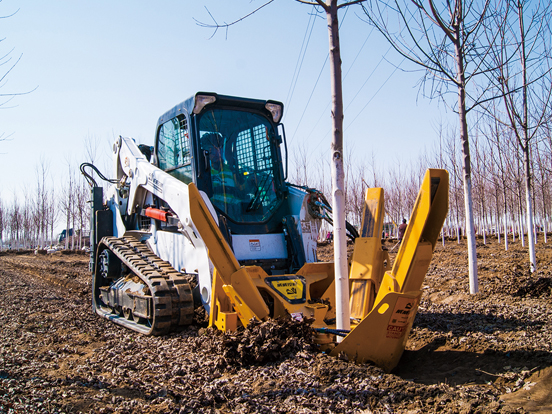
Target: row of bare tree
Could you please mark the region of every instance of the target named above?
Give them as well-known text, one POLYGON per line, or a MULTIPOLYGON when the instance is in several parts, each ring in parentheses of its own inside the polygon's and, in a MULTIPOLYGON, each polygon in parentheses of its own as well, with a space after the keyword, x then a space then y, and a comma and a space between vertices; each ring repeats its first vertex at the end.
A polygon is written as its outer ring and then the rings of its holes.
POLYGON ((89 231, 89 188, 78 172, 68 163, 68 172, 61 182, 50 174, 48 162, 42 159, 36 169, 36 181, 29 185, 24 186, 10 198, 6 197, 0 199, 0 249, 14 249, 45 248, 57 245, 59 241, 59 230, 62 225, 68 236, 71 231, 76 237, 65 237, 62 246, 67 249, 83 248, 83 236, 89 231))
MULTIPOLYGON (((444 236, 459 240, 466 236, 467 232, 461 162, 462 153, 459 147, 458 133, 455 128, 440 125, 437 129, 437 137, 433 148, 425 150, 417 159, 405 164, 398 162, 379 165, 374 155, 366 161, 348 162, 345 169, 346 193, 346 213, 348 220, 356 226, 360 226, 365 190, 369 187, 382 187, 385 191, 386 222, 389 236, 396 236, 398 226, 403 218, 409 219, 426 168, 444 168, 450 173, 449 212, 443 231, 444 236)), ((508 248, 508 240, 520 239, 524 246, 528 235, 527 218, 527 205, 525 201, 525 182, 524 153, 513 130, 489 116, 481 116, 470 141, 472 160, 474 233, 485 240, 491 234, 508 248)), ((539 134, 531 143, 531 173, 532 181, 531 200, 534 207, 533 234, 542 234, 542 241, 547 242, 546 233, 552 230, 552 123, 545 123, 539 134)), ((291 181, 301 185, 317 188, 328 195, 330 189, 329 162, 319 157, 315 157, 304 147, 300 147, 291 154, 294 167, 290 172, 291 181)), ((354 151, 349 151, 345 159, 354 160, 354 151)), ((547 117, 552 117, 552 107, 547 117)))
MULTIPOLYGON (((467 232, 459 145, 455 128, 439 125, 434 147, 425 151, 417 159, 405 164, 399 162, 380 164, 374 154, 360 162, 354 161, 353 151, 348 151, 346 169, 346 215, 353 224, 360 225, 365 190, 369 187, 381 187, 385 189, 387 230, 390 236, 396 235, 396 225, 410 216, 425 168, 445 168, 450 174, 449 214, 444 229, 446 236, 453 238, 465 237, 467 232)), ((478 126, 471 139, 475 232, 485 238, 492 233, 508 247, 508 236, 512 241, 519 237, 524 243, 528 233, 524 183, 524 156, 513 131, 489 116, 479 118, 478 126)), ((84 234, 88 229, 89 211, 88 207, 89 189, 77 170, 68 164, 68 171, 59 186, 51 175, 46 161, 41 161, 35 170, 36 178, 34 185, 23 188, 23 196, 9 201, 0 199, 0 235, 4 247, 44 247, 57 243, 59 228, 74 229, 76 234, 84 234)), ((546 123, 531 148, 532 159, 531 168, 534 183, 531 195, 535 216, 533 233, 543 233, 543 241, 552 227, 552 194, 550 174, 552 167, 552 124, 546 123)), ((319 189, 328 195, 330 187, 329 161, 312 155, 306 147, 300 147, 291 154, 293 168, 290 172, 290 181, 319 189)), ((65 248, 82 247, 79 237, 65 239, 65 248)))
MULTIPOLYGON (((502 226, 506 235, 516 228, 520 235, 527 234, 531 272, 536 269, 535 247, 535 211, 537 176, 544 177, 546 165, 541 162, 547 151, 542 151, 551 119, 552 87, 551 2, 539 0, 394 0, 383 2, 376 0, 358 0, 340 5, 360 4, 368 23, 377 28, 398 54, 425 72, 421 80, 421 92, 430 98, 437 98, 458 114, 458 144, 453 144, 454 163, 448 164, 453 174, 452 197, 455 215, 453 222, 458 236, 462 226, 467 237, 470 293, 478 292, 476 242, 478 227, 485 233, 489 223, 494 222, 495 230, 502 226), (478 144, 480 135, 488 140, 477 148, 476 160, 472 160, 473 146, 478 144), (488 206, 494 204, 488 198, 488 191, 495 191, 494 214, 488 206), (472 170, 473 166, 492 170, 490 174, 481 174, 472 170), (513 148, 508 153, 501 149, 508 145, 513 148), (488 179, 495 180, 495 185, 489 185, 488 179), (456 147, 460 148, 461 156, 457 156, 456 147), (489 124, 486 131, 480 123, 489 124), (464 202, 462 214, 458 206, 464 202), (515 205, 518 213, 511 213, 515 205)), ((411 179, 407 177, 399 183, 391 177, 392 193, 388 199, 411 199, 411 179)), ((358 197, 350 188, 358 188, 358 179, 351 175, 346 209, 350 210, 358 197)), ((332 118, 342 114, 341 93, 333 96, 332 118)), ((298 1, 311 4, 339 8, 339 0, 298 1)), ((546 227, 547 217, 544 206, 539 217, 546 227)), ((333 131, 341 138, 341 129, 334 124, 333 131)), ((342 80, 336 74, 332 79, 332 86, 342 80)), ((400 169, 390 174, 402 177, 400 169)), ((441 156, 438 165, 446 165, 441 156)), ((416 171, 411 171, 410 177, 417 177, 416 171)), ((332 53, 340 47, 330 46, 332 53)), ((337 13, 332 21, 337 25, 337 13)))

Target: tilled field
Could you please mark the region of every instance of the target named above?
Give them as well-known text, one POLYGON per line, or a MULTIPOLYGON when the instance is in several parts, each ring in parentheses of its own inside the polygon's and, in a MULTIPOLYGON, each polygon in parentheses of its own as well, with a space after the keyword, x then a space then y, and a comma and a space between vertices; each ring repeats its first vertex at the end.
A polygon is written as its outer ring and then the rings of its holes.
POLYGON ((466 247, 453 242, 438 247, 425 282, 423 299, 405 352, 395 372, 387 374, 375 366, 335 359, 317 351, 307 326, 289 321, 259 323, 236 333, 224 334, 208 329, 200 322, 179 333, 161 337, 146 337, 111 324, 92 313, 90 302, 90 280, 87 255, 67 255, 1 254, 0 262, 0 412, 19 413, 71 413, 75 412, 120 413, 213 412, 228 413, 286 412, 295 413, 411 413, 444 412, 471 413, 552 412, 552 245, 538 244, 539 271, 529 275, 525 249, 516 242, 507 252, 494 241, 479 247, 480 294, 468 295, 466 247))

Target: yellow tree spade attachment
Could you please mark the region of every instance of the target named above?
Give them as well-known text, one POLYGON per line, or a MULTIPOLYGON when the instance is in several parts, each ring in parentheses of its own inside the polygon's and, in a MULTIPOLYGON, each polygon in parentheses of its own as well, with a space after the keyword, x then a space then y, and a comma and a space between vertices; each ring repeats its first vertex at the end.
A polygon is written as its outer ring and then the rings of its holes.
POLYGON ((318 343, 333 355, 343 352, 359 362, 370 361, 389 371, 396 366, 402 354, 416 314, 421 294, 421 286, 430 263, 437 239, 448 209, 448 172, 431 168, 426 173, 401 245, 391 271, 387 251, 382 249, 381 240, 384 212, 383 189, 369 189, 366 193, 361 232, 361 236, 357 238, 349 270, 350 297, 348 301, 351 318, 351 330, 336 329, 336 306, 334 271, 333 263, 306 263, 296 274, 280 275, 268 275, 260 266, 240 266, 198 191, 193 184, 189 185, 191 218, 207 247, 214 268, 210 312, 210 325, 222 330, 235 330, 240 324, 246 326, 253 317, 263 321, 269 317, 291 316, 295 318, 309 318, 318 333, 318 343), (340 343, 336 343, 336 336, 345 336, 340 343))
MULTIPOLYGON (((357 248, 365 253, 366 248, 359 244, 355 246, 350 276, 353 286, 360 281, 368 280, 366 288, 366 298, 363 302, 355 299, 355 291, 351 297, 352 308, 361 314, 369 309, 367 316, 352 326, 352 330, 339 345, 335 347, 331 353, 335 355, 343 352, 360 362, 368 360, 389 371, 396 366, 404 350, 409 333, 412 327, 422 293, 421 288, 442 226, 448 210, 448 174, 445 170, 429 169, 425 175, 413 209, 409 224, 391 270, 384 273, 381 281, 376 275, 365 270, 377 262, 374 256, 378 251, 372 247, 372 256, 364 258, 362 253, 357 253, 357 248), (376 287, 378 291, 372 306, 369 295, 376 287)), ((368 195, 365 210, 371 211, 368 195)), ((372 215, 365 213, 364 221, 369 220, 372 215)))

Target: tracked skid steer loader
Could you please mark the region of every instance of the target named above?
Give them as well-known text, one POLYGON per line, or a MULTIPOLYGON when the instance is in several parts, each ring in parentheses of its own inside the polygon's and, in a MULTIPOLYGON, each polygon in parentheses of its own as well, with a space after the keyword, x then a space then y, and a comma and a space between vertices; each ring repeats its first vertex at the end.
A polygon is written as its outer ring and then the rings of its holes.
POLYGON ((384 211, 383 190, 378 188, 367 190, 360 234, 348 224, 349 236, 355 240, 349 275, 351 331, 338 330, 335 326, 334 264, 318 262, 316 252, 321 219, 331 220, 331 209, 321 193, 310 188, 294 186, 286 182, 287 156, 283 157, 280 147, 285 145, 285 133, 281 122, 283 106, 280 102, 240 98, 201 92, 162 115, 157 123, 154 147, 138 145, 130 138, 119 137, 113 145, 114 179, 106 179, 92 164, 82 163, 81 170, 92 186, 91 259, 93 308, 97 314, 118 324, 145 334, 161 335, 192 323, 195 307, 203 306, 208 313, 210 326, 223 330, 234 330, 252 320, 282 317, 308 320, 316 331, 319 347, 334 355, 343 353, 358 361, 371 361, 389 371, 396 366, 404 349, 420 300, 422 286, 448 206, 448 173, 443 170, 430 169, 426 172, 403 240, 392 267, 381 242, 384 211), (107 195, 96 182, 96 177, 108 182, 107 195))

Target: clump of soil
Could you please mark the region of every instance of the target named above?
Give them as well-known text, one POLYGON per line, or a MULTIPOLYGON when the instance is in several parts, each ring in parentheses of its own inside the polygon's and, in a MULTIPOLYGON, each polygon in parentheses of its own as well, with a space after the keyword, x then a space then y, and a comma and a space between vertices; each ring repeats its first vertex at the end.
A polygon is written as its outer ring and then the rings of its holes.
POLYGON ((538 298, 547 296, 547 297, 551 296, 552 292, 552 278, 548 277, 539 277, 536 281, 528 280, 513 294, 514 296, 538 298))
POLYGON ((263 322, 256 320, 251 321, 247 327, 241 327, 235 332, 222 333, 222 338, 214 343, 213 351, 223 356, 226 362, 233 365, 244 366, 271 363, 295 357, 298 353, 315 351, 314 340, 314 333, 307 321, 299 321, 289 318, 280 318, 276 320, 271 319, 263 322))

